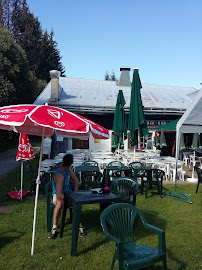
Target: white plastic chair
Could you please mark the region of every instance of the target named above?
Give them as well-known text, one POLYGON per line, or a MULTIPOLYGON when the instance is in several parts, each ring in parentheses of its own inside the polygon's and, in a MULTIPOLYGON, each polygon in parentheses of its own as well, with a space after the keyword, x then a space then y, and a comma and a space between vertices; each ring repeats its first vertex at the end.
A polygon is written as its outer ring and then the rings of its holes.
POLYGON ((184 153, 183 154, 183 161, 186 167, 187 166, 189 165, 189 169, 190 167, 190 158, 188 154, 184 153))
MULTIPOLYGON (((182 165, 180 164, 178 164, 177 169, 177 174, 179 178, 180 179, 184 181, 185 181, 185 177, 186 171, 184 171, 182 165)), ((170 170, 171 176, 171 178, 174 182, 176 171, 174 163, 173 166, 172 164, 170 170)))

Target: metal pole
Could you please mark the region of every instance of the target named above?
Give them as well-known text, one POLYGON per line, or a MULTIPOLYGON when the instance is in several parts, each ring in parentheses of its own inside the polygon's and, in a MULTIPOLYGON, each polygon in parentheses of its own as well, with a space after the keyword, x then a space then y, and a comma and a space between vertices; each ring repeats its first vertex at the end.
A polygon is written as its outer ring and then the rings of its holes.
POLYGON ((39 186, 40 182, 41 184, 40 179, 40 173, 42 158, 43 149, 43 145, 44 137, 45 127, 43 127, 42 137, 41 144, 40 156, 39 161, 38 174, 36 182, 37 186, 36 187, 35 204, 34 211, 33 230, 32 235, 32 240, 31 255, 35 254, 34 253, 34 248, 35 232, 36 220, 37 208, 38 200, 39 186))
POLYGON ((23 181, 23 161, 21 161, 21 202, 22 200, 22 195, 23 181))

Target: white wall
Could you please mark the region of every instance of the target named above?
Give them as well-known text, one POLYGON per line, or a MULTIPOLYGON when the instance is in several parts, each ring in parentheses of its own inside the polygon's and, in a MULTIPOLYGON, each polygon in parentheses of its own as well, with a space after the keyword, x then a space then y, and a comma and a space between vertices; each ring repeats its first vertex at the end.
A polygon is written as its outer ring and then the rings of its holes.
MULTIPOLYGON (((103 151, 111 151, 111 138, 105 140, 105 139, 102 140, 98 140, 94 139, 92 135, 90 135, 89 142, 89 150, 92 151, 102 150, 103 151)), ((112 132, 110 129, 110 137, 112 132)))

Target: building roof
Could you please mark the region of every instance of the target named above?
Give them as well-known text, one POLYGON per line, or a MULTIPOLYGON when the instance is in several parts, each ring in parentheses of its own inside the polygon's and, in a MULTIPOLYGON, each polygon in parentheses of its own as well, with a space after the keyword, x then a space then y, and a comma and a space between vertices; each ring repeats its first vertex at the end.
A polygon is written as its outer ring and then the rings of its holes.
MULTIPOLYGON (((122 90, 126 101, 125 110, 129 112, 131 89, 131 87, 122 86, 118 86, 116 81, 112 81, 100 80, 63 77, 59 77, 59 101, 53 105, 58 106, 79 112, 90 112, 94 113, 109 112, 114 112, 115 109, 117 96, 120 89, 122 90)), ((149 84, 144 84, 143 82, 141 92, 143 105, 144 107, 145 113, 171 112, 180 112, 181 114, 188 108, 192 101, 192 92, 199 92, 193 87, 168 86, 149 84)), ((35 101, 34 103, 39 105, 48 102, 51 97, 51 83, 49 82, 45 88, 35 101)))

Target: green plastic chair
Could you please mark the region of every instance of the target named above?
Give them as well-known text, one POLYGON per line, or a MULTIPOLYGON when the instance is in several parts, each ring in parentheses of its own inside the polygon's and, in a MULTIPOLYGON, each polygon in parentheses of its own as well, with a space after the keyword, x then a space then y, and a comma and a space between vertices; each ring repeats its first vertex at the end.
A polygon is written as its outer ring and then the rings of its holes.
POLYGON ((135 207, 136 203, 136 196, 138 192, 139 188, 139 184, 138 183, 135 179, 128 177, 121 177, 112 181, 110 187, 110 191, 117 195, 119 197, 121 197, 121 202, 126 203, 130 203, 134 205, 135 207), (132 197, 132 202, 131 200, 132 197))
POLYGON ((30 192, 35 191, 36 189, 36 185, 37 173, 37 169, 32 166, 33 165, 28 164, 26 167, 26 169, 30 176, 30 192))
POLYGON ((163 269, 167 270, 166 254, 165 231, 148 224, 142 213, 139 209, 132 205, 124 203, 118 203, 110 206, 103 211, 100 217, 100 219, 103 231, 108 237, 116 243, 116 246, 112 261, 111 270, 112 270, 114 266, 115 260, 119 260, 119 270, 130 270, 144 268, 155 264, 161 261, 163 262, 163 269), (149 246, 140 245, 136 245, 134 238, 134 225, 135 219, 138 214, 145 228, 150 230, 158 235, 158 248, 154 248, 149 246), (111 231, 109 233, 108 227, 111 231))
POLYGON ((102 180, 103 176, 101 172, 97 171, 98 172, 82 172, 82 186, 83 190, 88 190, 90 186, 91 188, 94 187, 101 187, 102 183, 102 180))
MULTIPOLYGON (((145 194, 145 198, 147 198, 148 192, 150 187, 152 190, 152 186, 154 185, 158 187, 158 193, 161 197, 162 199, 162 184, 165 173, 165 172, 159 169, 153 168, 150 173, 151 173, 151 179, 150 177, 144 178, 141 179, 141 194, 143 194, 144 185, 146 187, 145 194)), ((148 171, 147 173, 149 173, 148 171)))
POLYGON ((199 184, 202 183, 202 170, 198 167, 195 166, 195 170, 197 174, 198 177, 198 181, 197 185, 196 194, 198 193, 199 184))
POLYGON ((88 160, 86 162, 85 160, 82 164, 82 166, 98 166, 98 163, 96 161, 88 160))
POLYGON ((50 232, 52 227, 52 224, 53 214, 55 206, 52 201, 52 183, 51 181, 47 183, 45 187, 46 200, 47 204, 47 231, 50 232))
POLYGON ((122 162, 118 161, 114 161, 110 162, 107 166, 108 170, 109 170, 111 166, 112 168, 112 170, 110 170, 109 177, 109 179, 114 180, 116 178, 121 177, 121 170, 119 172, 119 167, 120 169, 124 168, 125 166, 122 162))
POLYGON ((119 161, 110 161, 112 162, 108 163, 107 167, 121 167, 122 168, 126 166, 121 162, 119 161))
POLYGON ((129 167, 133 168, 132 169, 132 173, 131 177, 135 179, 141 178, 141 180, 144 176, 144 171, 139 170, 140 168, 146 166, 142 163, 140 162, 131 162, 129 165, 129 167))
POLYGON ((43 173, 41 177, 41 185, 40 186, 42 194, 45 194, 45 190, 46 184, 50 182, 51 180, 51 175, 48 173, 43 173))

